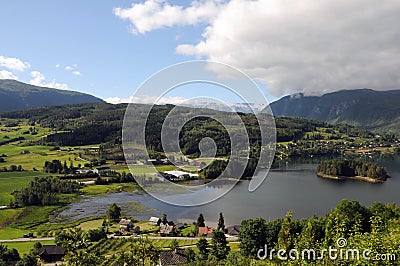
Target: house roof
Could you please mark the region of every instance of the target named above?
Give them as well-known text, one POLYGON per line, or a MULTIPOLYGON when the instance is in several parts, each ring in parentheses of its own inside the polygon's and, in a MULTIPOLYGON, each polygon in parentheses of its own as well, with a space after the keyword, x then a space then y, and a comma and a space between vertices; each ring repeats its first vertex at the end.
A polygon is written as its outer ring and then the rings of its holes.
POLYGON ((133 222, 129 219, 130 220, 126 219, 121 219, 119 223, 119 225, 128 225, 132 223, 133 222))
POLYGON ((156 217, 150 217, 149 221, 152 222, 158 223, 156 222, 158 222, 160 218, 156 217))
POLYGON ((232 225, 234 226, 229 226, 227 229, 227 234, 232 235, 238 235, 241 229, 241 225, 232 225))
POLYGON ((169 234, 174 230, 174 226, 173 225, 165 224, 161 224, 160 227, 160 233, 163 234, 169 234))
POLYGON ((64 255, 65 253, 65 251, 63 247, 55 245, 45 245, 41 247, 39 251, 39 255, 64 255))
POLYGON ((188 263, 187 255, 185 250, 176 249, 174 250, 160 252, 160 262, 162 266, 167 265, 185 264, 188 263))
POLYGON ((198 234, 201 235, 205 235, 212 234, 213 230, 211 227, 199 227, 198 230, 198 234))

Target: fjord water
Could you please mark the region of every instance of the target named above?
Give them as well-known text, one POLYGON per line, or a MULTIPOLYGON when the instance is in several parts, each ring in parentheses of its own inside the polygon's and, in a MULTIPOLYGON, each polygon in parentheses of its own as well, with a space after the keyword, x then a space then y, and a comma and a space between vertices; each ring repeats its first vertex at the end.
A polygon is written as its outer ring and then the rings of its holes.
MULTIPOLYGON (((375 184, 359 181, 337 181, 318 178, 315 173, 317 164, 301 163, 282 163, 279 168, 271 170, 263 184, 254 192, 248 192, 248 181, 239 182, 231 191, 216 201, 201 206, 191 207, 179 207, 170 205, 157 200, 149 195, 136 192, 123 192, 104 195, 97 197, 85 197, 73 203, 69 207, 58 214, 56 218, 63 220, 72 220, 95 215, 104 215, 110 204, 114 202, 121 206, 124 213, 140 220, 146 220, 151 216, 159 216, 163 213, 168 214, 168 219, 177 222, 186 222, 190 223, 196 220, 201 212, 209 225, 215 225, 218 218, 219 212, 223 212, 226 225, 239 224, 244 219, 260 217, 270 220, 285 216, 286 212, 292 211, 295 218, 310 217, 314 215, 321 216, 325 215, 343 199, 356 200, 363 204, 368 206, 375 201, 386 203, 394 202, 400 204, 400 156, 377 160, 379 163, 386 167, 391 178, 387 182, 380 184, 375 184)), ((217 192, 222 187, 208 187, 207 189, 217 192)), ((171 195, 171 197, 179 197, 179 195, 171 195)))

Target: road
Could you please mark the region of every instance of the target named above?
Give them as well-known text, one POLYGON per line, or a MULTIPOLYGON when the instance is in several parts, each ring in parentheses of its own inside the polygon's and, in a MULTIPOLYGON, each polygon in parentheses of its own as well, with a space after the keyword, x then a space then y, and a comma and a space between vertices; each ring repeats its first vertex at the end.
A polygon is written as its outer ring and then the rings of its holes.
POLYGON ((53 237, 46 237, 42 238, 20 238, 4 240, 0 240, 0 243, 4 243, 17 242, 30 242, 47 241, 53 241, 56 239, 53 237))
MULTIPOLYGON (((166 239, 187 240, 198 240, 202 238, 198 237, 171 237, 165 236, 167 237, 157 236, 141 236, 139 235, 135 237, 129 236, 114 236, 112 235, 108 237, 111 238, 138 238, 159 239, 166 239)), ((49 241, 53 241, 56 239, 53 237, 44 237, 42 238, 20 238, 5 240, 0 240, 0 243, 25 242, 30 242, 49 241)), ((236 237, 227 237, 227 241, 236 241, 239 239, 236 237)), ((207 240, 211 240, 211 238, 206 238, 207 240)))

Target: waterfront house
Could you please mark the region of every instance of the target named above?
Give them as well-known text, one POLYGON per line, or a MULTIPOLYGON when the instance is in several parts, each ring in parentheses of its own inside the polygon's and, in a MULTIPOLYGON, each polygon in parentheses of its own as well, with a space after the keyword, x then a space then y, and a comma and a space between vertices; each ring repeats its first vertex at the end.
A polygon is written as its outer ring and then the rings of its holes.
POLYGON ((155 217, 150 217, 149 222, 150 224, 154 225, 158 225, 158 223, 160 219, 161 218, 155 217))

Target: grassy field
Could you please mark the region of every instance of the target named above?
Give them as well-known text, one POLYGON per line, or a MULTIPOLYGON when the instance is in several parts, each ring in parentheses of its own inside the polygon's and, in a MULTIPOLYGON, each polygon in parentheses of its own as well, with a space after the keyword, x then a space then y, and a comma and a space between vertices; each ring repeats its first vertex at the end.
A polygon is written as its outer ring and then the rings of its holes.
POLYGON ((10 201, 13 197, 12 197, 11 193, 15 190, 21 189, 21 187, 24 187, 32 180, 34 176, 42 176, 45 174, 41 172, 25 171, 23 172, 0 172, 0 205, 9 205, 10 201))
POLYGON ((7 226, 12 223, 17 216, 22 212, 22 209, 2 209, 4 210, 0 210, 0 229, 7 226))
POLYGON ((82 223, 77 226, 79 228, 80 228, 85 231, 88 231, 92 229, 96 229, 102 226, 103 220, 104 219, 95 219, 97 220, 87 221, 82 223))
POLYGON ((31 250, 36 242, 40 242, 43 245, 51 245, 56 243, 53 241, 36 241, 32 240, 34 241, 18 242, 8 243, 4 243, 4 245, 11 249, 12 248, 13 248, 17 249, 21 256, 23 254, 28 254, 31 250))

